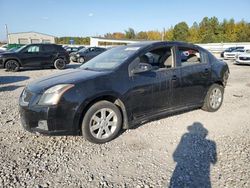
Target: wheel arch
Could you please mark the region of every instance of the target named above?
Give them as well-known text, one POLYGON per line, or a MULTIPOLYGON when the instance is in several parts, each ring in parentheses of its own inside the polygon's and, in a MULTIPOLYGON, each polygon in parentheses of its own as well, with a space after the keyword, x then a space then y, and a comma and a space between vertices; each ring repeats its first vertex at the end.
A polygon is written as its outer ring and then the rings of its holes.
POLYGON ((18 58, 14 58, 13 57, 5 59, 3 65, 5 66, 3 66, 5 69, 6 63, 10 60, 14 60, 18 62, 20 66, 22 66, 21 62, 18 58))
POLYGON ((78 121, 78 125, 77 129, 81 131, 81 123, 86 113, 91 106, 97 102, 101 101, 103 100, 108 101, 116 105, 119 109, 121 113, 122 117, 122 128, 124 129, 128 129, 129 127, 127 111, 124 103, 120 98, 114 95, 109 94, 105 94, 94 98, 89 101, 89 102, 82 104, 78 113, 79 114, 78 121))

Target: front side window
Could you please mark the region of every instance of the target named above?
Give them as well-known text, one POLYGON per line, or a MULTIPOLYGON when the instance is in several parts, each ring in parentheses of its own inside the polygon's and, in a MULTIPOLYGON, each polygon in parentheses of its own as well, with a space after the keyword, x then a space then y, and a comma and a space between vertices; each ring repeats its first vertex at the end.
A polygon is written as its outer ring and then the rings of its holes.
POLYGON ((197 64, 201 63, 201 56, 199 51, 191 48, 179 48, 179 50, 181 66, 185 66, 197 64))
POLYGON ((40 52, 39 51, 39 46, 30 46, 27 48, 27 52, 32 53, 40 52))

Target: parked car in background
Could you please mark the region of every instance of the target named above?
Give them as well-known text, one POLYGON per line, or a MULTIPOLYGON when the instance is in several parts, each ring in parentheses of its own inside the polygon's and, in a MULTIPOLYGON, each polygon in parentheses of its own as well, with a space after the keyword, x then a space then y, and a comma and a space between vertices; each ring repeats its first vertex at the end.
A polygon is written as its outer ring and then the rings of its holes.
POLYGON ((85 47, 75 52, 70 53, 70 61, 75 62, 77 62, 77 56, 78 52, 84 51, 86 48, 85 47))
POLYGON ((2 45, 0 48, 1 51, 6 51, 8 48, 8 44, 4 44, 6 45, 2 45))
POLYGON ((22 67, 54 67, 58 69, 64 69, 69 62, 69 54, 61 46, 54 44, 31 44, 24 46, 12 52, 7 52, 0 54, 0 66, 4 67, 6 70, 11 71, 17 71, 22 67))
POLYGON ((235 64, 246 64, 250 65, 250 49, 246 49, 245 52, 246 53, 241 54, 236 57, 236 61, 235 64))
POLYGON ((70 54, 78 51, 86 47, 82 46, 78 46, 80 47, 67 47, 65 48, 68 53, 70 54))
POLYGON ((221 107, 223 100, 223 95, 229 73, 228 65, 224 62, 218 60, 208 51, 198 46, 181 42, 155 42, 149 41, 125 46, 121 46, 108 50, 85 63, 80 68, 65 71, 61 73, 40 79, 29 84, 23 91, 19 100, 21 120, 23 127, 30 132, 39 132, 45 134, 58 134, 62 135, 75 134, 81 134, 90 141, 96 143, 104 143, 109 141, 116 137, 121 129, 127 129, 146 121, 161 117, 179 111, 200 107, 204 110, 211 112, 215 112, 221 107), (185 57, 180 54, 185 54, 185 57))
POLYGON ((104 52, 105 50, 106 52, 106 48, 96 47, 88 47, 90 48, 86 48, 79 51, 72 55, 75 56, 72 59, 72 60, 76 59, 76 63, 77 62, 82 64, 88 61, 98 55, 104 52))
POLYGON ((227 52, 231 52, 238 49, 244 49, 244 46, 239 46, 235 47, 230 47, 221 52, 220 56, 223 58, 224 58, 224 53, 227 52))
POLYGON ((235 60, 237 56, 243 53, 245 53, 246 50, 244 49, 235 49, 237 50, 233 50, 232 52, 225 52, 224 55, 224 59, 227 60, 235 60))

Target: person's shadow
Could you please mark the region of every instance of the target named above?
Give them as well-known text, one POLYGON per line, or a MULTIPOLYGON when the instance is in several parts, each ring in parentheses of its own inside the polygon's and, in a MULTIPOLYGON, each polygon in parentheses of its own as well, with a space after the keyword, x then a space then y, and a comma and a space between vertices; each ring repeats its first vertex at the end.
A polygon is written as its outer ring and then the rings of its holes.
POLYGON ((214 141, 206 139, 208 133, 207 129, 204 128, 202 124, 198 122, 194 122, 192 125, 187 128, 189 132, 185 133, 182 137, 180 142, 173 154, 173 160, 177 163, 175 169, 173 173, 170 181, 169 188, 181 188, 186 187, 195 188, 211 188, 210 175, 210 163, 215 164, 217 160, 216 145, 214 141))

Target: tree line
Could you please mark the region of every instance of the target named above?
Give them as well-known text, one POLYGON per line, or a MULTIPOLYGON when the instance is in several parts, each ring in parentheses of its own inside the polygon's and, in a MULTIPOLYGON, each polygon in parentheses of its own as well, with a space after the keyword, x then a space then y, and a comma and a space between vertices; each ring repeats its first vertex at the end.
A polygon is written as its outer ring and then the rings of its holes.
MULTIPOLYGON (((233 42, 250 42, 250 23, 243 20, 236 23, 234 19, 229 20, 225 19, 221 22, 219 22, 218 17, 213 17, 209 18, 205 16, 200 23, 194 22, 190 28, 186 22, 181 22, 176 24, 176 25, 162 31, 157 30, 143 31, 136 32, 133 28, 129 28, 123 32, 106 33, 104 36, 105 38, 120 39, 127 39, 150 40, 157 40, 178 41, 182 41, 196 43, 210 43, 233 42)), ((68 44, 70 39, 73 38, 75 39, 75 44, 89 44, 89 37, 60 37, 62 38, 57 38, 57 42, 60 43, 68 44)))

